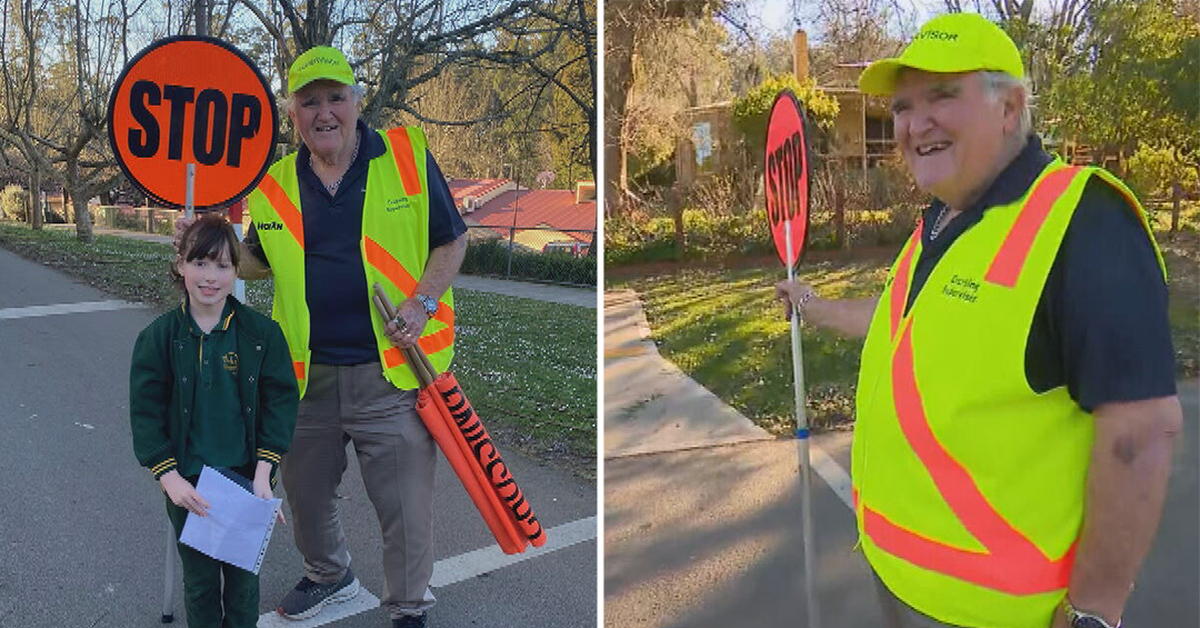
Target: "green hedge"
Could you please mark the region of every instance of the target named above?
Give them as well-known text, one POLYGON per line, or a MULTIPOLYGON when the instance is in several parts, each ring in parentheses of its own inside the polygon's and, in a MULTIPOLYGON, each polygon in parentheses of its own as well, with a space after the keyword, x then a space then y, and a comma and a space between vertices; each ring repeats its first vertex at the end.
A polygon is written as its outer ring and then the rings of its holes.
POLYGON ((597 279, 596 258, 591 255, 575 257, 567 253, 549 253, 533 252, 518 246, 512 249, 511 276, 509 272, 509 245, 506 239, 471 240, 461 270, 463 274, 489 275, 558 283, 595 286, 597 279))
MULTIPOLYGON (((716 261, 739 257, 769 256, 775 253, 764 209, 759 208, 748 212, 732 215, 713 215, 697 209, 686 209, 683 214, 685 245, 682 260, 716 261)), ((615 265, 663 261, 680 261, 675 244, 673 218, 660 216, 651 218, 635 214, 618 216, 607 219, 605 225, 605 263, 615 265)), ((885 211, 871 212, 847 212, 847 237, 851 247, 866 246, 899 245, 912 233, 919 210, 919 206, 901 205, 885 211)), ((830 250, 835 248, 835 233, 831 212, 821 212, 812 216, 807 241, 808 250, 830 250)))

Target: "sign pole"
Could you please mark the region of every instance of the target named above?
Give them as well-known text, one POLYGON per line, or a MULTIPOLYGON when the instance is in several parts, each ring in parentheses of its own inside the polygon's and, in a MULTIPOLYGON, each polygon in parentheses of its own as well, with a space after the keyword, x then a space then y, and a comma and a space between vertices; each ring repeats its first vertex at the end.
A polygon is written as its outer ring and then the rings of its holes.
MULTIPOLYGON (((809 446, 809 430, 806 412, 802 349, 800 332, 799 309, 793 307, 790 323, 790 333, 792 353, 796 432, 800 469, 802 532, 804 551, 805 591, 809 628, 820 628, 818 600, 815 590, 816 573, 814 561, 815 547, 812 518, 811 469, 809 446)), ((792 260, 793 250, 792 235, 789 217, 785 222, 787 258, 792 260)), ((787 265, 788 282, 795 281, 794 263, 787 265)))
MULTIPOLYGON (((808 233, 810 188, 809 175, 810 163, 804 111, 794 93, 785 89, 777 95, 769 117, 765 141, 764 176, 767 214, 775 247, 786 269, 788 282, 794 282, 808 233)), ((810 433, 806 411, 799 310, 793 306, 791 310, 790 327, 797 446, 799 459, 801 512, 807 628, 820 628, 820 614, 816 589, 817 577, 815 559, 817 549, 814 537, 813 504, 809 437, 810 433)))
MULTIPOLYGON (((243 199, 235 202, 229 208, 229 219, 232 224, 236 237, 239 243, 243 240, 243 218, 244 206, 246 201, 243 199)), ((245 281, 239 278, 235 280, 233 291, 234 297, 240 301, 245 302, 245 281)))
POLYGON ((194 218, 194 185, 196 169, 196 164, 192 163, 187 163, 186 168, 185 217, 189 219, 194 218))

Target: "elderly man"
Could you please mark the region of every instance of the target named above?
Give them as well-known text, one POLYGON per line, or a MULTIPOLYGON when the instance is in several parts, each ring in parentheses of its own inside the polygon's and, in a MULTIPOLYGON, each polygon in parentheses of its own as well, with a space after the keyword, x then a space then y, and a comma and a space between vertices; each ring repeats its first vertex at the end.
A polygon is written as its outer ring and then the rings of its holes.
POLYGON ((448 367, 454 349, 453 301, 450 285, 465 255, 465 228, 419 127, 372 131, 357 116, 362 92, 342 52, 319 46, 302 54, 289 69, 287 112, 303 143, 298 152, 279 159, 247 201, 253 222, 240 272, 245 279, 274 274, 274 318, 285 332, 302 398, 291 450, 283 464, 283 480, 291 510, 295 543, 303 556, 305 576, 282 600, 277 612, 293 620, 314 616, 328 603, 350 599, 358 590, 338 513, 335 493, 347 464, 346 444, 351 441, 382 531, 384 572, 388 588, 382 600, 396 627, 420 628, 435 600, 428 587, 432 571, 432 502, 435 456, 434 442, 415 412, 417 381, 398 348, 418 344, 440 371, 448 367), (371 286, 378 281, 399 303, 397 319, 386 323, 371 313, 371 286))
POLYGON ((1142 208, 1122 182, 1100 169, 1070 167, 1045 152, 1031 128, 1021 57, 1006 33, 976 14, 951 14, 930 20, 898 58, 874 62, 859 79, 865 93, 890 96, 898 147, 918 186, 935 197, 892 268, 879 299, 833 300, 818 298, 806 284, 782 282, 776 290, 809 321, 865 338, 857 391, 857 421, 851 460, 860 545, 877 579, 886 620, 891 627, 957 626, 972 628, 1119 627, 1123 609, 1159 522, 1170 465, 1172 438, 1181 428, 1166 307, 1165 269, 1142 208))

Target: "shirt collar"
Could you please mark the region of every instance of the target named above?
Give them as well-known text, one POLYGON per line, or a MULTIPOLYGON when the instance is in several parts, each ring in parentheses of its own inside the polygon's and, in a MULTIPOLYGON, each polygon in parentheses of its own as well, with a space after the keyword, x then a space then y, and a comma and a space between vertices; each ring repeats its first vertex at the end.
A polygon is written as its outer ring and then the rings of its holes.
MULTIPOLYGON (((230 295, 226 298, 219 323, 208 333, 212 334, 229 330, 234 316, 235 311, 233 305, 234 297, 230 295)), ((195 322, 190 313, 190 300, 186 294, 180 307, 186 323, 191 334, 198 337, 204 335, 195 322)))

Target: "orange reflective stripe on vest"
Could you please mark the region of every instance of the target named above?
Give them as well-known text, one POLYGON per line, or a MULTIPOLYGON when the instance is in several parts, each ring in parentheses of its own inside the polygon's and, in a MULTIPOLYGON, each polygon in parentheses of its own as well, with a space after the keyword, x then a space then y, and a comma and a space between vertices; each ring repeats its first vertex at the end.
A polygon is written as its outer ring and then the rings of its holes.
POLYGON ((304 249, 304 237, 303 220, 300 212, 291 201, 287 194, 273 177, 268 172, 259 183, 259 188, 267 198, 278 215, 301 248, 304 249))
POLYGON ((296 378, 298 381, 306 379, 305 364, 303 361, 294 361, 293 365, 296 378))
MULTIPOLYGON (((1051 560, 989 504, 968 471, 938 441, 928 421, 916 377, 912 343, 912 323, 904 324, 904 314, 909 295, 911 270, 923 225, 919 223, 896 267, 890 298, 891 338, 895 345, 891 369, 893 398, 901 432, 935 484, 938 492, 963 526, 988 550, 983 553, 945 545, 895 524, 880 513, 863 504, 863 524, 865 532, 882 549, 913 564, 995 590, 1016 595, 1029 595, 1066 588, 1076 552, 1074 543, 1061 559, 1051 560)), ((1053 205, 1076 174, 1077 168, 1064 168, 1048 174, 1034 190, 1006 237, 985 276, 988 281, 1008 287, 1015 286, 1033 242, 1053 205)), ((857 492, 853 500, 858 505, 857 492)))
MULTIPOLYGON (((429 335, 421 337, 418 342, 419 347, 427 354, 434 354, 452 345, 454 340, 454 330, 452 326, 429 335)), ((399 348, 393 347, 384 352, 385 367, 392 368, 406 363, 402 352, 399 348)))
POLYGON ((910 238, 907 250, 900 261, 893 279, 890 308, 891 334, 894 337, 898 329, 900 322, 903 317, 907 301, 912 260, 919 245, 923 226, 923 220, 919 220, 916 228, 910 238))
POLYGON ((1063 558, 1052 561, 990 506, 966 469, 947 452, 937 440, 928 422, 916 380, 911 336, 912 328, 909 324, 904 329, 895 352, 892 366, 894 398, 900 426, 905 438, 928 472, 942 497, 967 530, 988 549, 988 553, 969 551, 942 544, 895 525, 880 514, 864 506, 864 526, 867 533, 879 547, 914 564, 993 589, 1016 595, 1024 595, 1056 590, 1067 586, 1074 556, 1074 544, 1063 558))
POLYGON ((373 266, 386 276, 406 297, 410 297, 415 290, 417 282, 403 265, 390 253, 369 236, 364 236, 364 249, 367 262, 373 266))
POLYGON ((393 152, 403 185, 406 194, 410 196, 420 194, 422 189, 416 165, 413 161, 414 155, 409 135, 404 127, 390 129, 387 134, 394 148, 393 152))
MULTIPOLYGON (((407 297, 411 297, 415 291, 417 282, 398 260, 374 240, 368 236, 364 236, 364 249, 366 254, 367 262, 377 269, 386 277, 407 297)), ((453 307, 443 301, 439 301, 438 313, 431 319, 445 323, 449 330, 449 341, 443 343, 439 341, 439 349, 450 345, 453 340, 454 312, 453 307)), ((422 347, 428 352, 432 351, 422 341, 422 347)), ((421 339, 432 338, 438 334, 431 334, 421 339)), ((446 329, 438 333, 446 332, 446 329)))
POLYGON ((993 261, 985 277, 986 281, 1009 287, 1015 286, 1035 238, 1055 202, 1063 193, 1078 171, 1079 167, 1065 167, 1047 174, 1034 190, 993 261))

